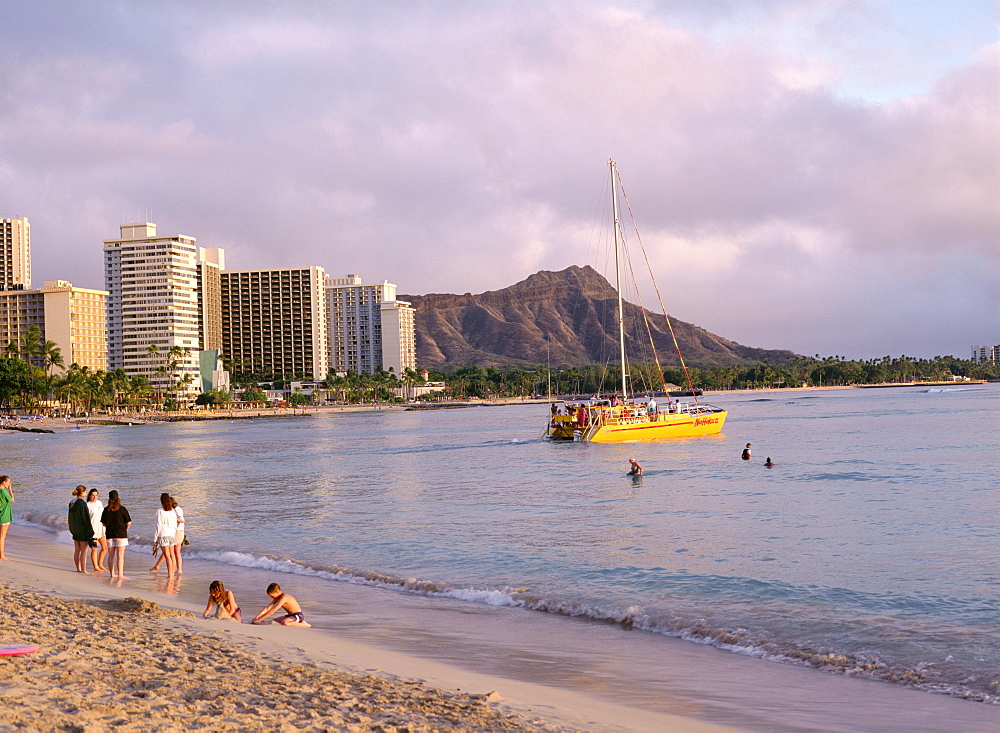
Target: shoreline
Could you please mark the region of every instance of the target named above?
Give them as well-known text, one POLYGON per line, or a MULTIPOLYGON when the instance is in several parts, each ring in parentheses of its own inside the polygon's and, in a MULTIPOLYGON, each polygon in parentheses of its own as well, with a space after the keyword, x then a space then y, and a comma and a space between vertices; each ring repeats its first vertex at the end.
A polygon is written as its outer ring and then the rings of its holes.
POLYGON ((404 730, 643 731, 721 733, 731 729, 684 716, 638 710, 565 690, 485 674, 332 635, 320 629, 298 629, 200 618, 204 605, 155 590, 161 577, 138 569, 146 560, 141 553, 128 553, 126 582, 73 572, 60 556, 72 549, 41 535, 45 531, 12 524, 6 545, 10 562, 0 563, 0 611, 7 620, 1 642, 39 645, 37 653, 0 658, 6 686, 0 724, 48 729, 77 726, 143 731, 188 729, 237 730, 268 727, 277 730, 404 730))
MULTIPOLYGON (((0 436, 2 431, 41 434, 80 429, 102 427, 132 427, 179 422, 203 422, 233 420, 262 420, 333 416, 341 413, 424 411, 519 405, 546 405, 564 398, 553 394, 551 400, 547 397, 534 398, 520 397, 474 399, 446 402, 325 405, 321 406, 270 408, 255 410, 213 410, 179 411, 172 413, 143 413, 120 415, 108 413, 95 413, 87 418, 69 418, 42 417, 10 423, 0 424, 0 436)), ((759 394, 918 387, 979 387, 991 382, 978 380, 967 382, 924 382, 792 387, 769 387, 733 390, 706 390, 701 397, 707 399, 759 394)))
MULTIPOLYGON (((200 614, 204 608, 204 590, 212 577, 222 576, 251 615, 262 602, 257 596, 265 581, 278 579, 296 593, 315 628, 307 629, 245 625, 194 618, 168 618, 157 629, 134 630, 129 638, 161 634, 187 634, 198 643, 190 664, 215 668, 219 659, 231 659, 228 643, 267 659, 259 664, 338 670, 404 682, 413 690, 415 682, 449 693, 472 693, 474 709, 485 699, 493 712, 520 716, 517 725, 526 730, 672 731, 752 730, 756 731, 859 730, 877 720, 879 731, 939 730, 992 731, 1000 724, 1000 707, 917 691, 903 686, 754 658, 679 639, 649 636, 614 625, 553 617, 523 609, 497 608, 335 582, 314 582, 304 576, 275 576, 275 572, 236 568, 206 560, 185 560, 184 590, 143 569, 149 557, 143 552, 128 553, 127 572, 132 579, 119 585, 99 576, 83 576, 71 571, 71 548, 43 529, 14 524, 7 544, 12 563, 0 563, 0 585, 88 602, 135 597, 159 604, 164 609, 200 614), (613 652, 613 659, 593 654, 594 645, 613 652), (651 688, 643 680, 651 674, 661 679, 651 688)), ((213 687, 190 670, 174 682, 175 692, 157 694, 152 703, 161 706, 190 688, 213 687)), ((34 614, 28 622, 6 626, 3 642, 34 643, 30 634, 40 623, 34 614)), ((77 658, 92 696, 107 695, 88 654, 77 658)), ((234 730, 253 721, 251 709, 232 717, 234 730)), ((408 730, 440 730, 453 726, 409 722, 408 730)), ((477 726, 469 719, 455 725, 460 729, 497 729, 497 723, 477 726)), ((162 675, 162 660, 152 659, 145 676, 162 675)), ((84 619, 74 626, 60 620, 56 625, 74 630, 88 626, 84 619)), ((19 694, 30 696, 40 692, 19 687, 19 694)))
POLYGON ((504 730, 557 731, 556 726, 497 710, 492 695, 437 691, 417 681, 331 669, 290 659, 272 644, 264 651, 248 647, 246 640, 224 639, 198 628, 199 619, 190 613, 165 608, 137 597, 107 600, 73 600, 4 586, 0 609, 8 623, 32 628, 31 639, 40 649, 25 656, 5 659, 4 724, 17 727, 73 729, 114 728, 124 730, 234 730, 251 728, 304 729, 404 727, 413 731, 471 727, 504 730), (80 648, 86 648, 86 659, 78 658, 80 648))

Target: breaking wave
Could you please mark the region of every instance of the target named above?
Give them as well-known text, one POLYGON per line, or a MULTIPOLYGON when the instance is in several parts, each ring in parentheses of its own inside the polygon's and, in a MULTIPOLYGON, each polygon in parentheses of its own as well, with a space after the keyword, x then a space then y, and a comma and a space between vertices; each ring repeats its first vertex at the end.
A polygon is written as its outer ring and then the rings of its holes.
MULTIPOLYGON (((944 669, 947 665, 926 661, 910 665, 885 661, 877 656, 803 644, 771 637, 766 632, 716 626, 703 618, 662 609, 654 612, 643 607, 595 603, 540 595, 527 588, 464 587, 432 580, 399 577, 375 571, 306 562, 288 556, 258 555, 241 551, 191 548, 184 556, 234 566, 357 584, 432 597, 446 598, 497 607, 508 607, 617 625, 625 628, 660 634, 715 647, 738 654, 778 662, 807 666, 836 673, 901 684, 921 690, 1000 706, 1000 680, 981 678, 960 667, 944 669)), ((15 518, 18 523, 51 530, 61 542, 70 542, 64 516, 29 512, 15 518)), ((151 538, 130 535, 130 548, 145 553, 151 545, 151 538)), ((778 594, 782 588, 759 589, 763 595, 778 594)))

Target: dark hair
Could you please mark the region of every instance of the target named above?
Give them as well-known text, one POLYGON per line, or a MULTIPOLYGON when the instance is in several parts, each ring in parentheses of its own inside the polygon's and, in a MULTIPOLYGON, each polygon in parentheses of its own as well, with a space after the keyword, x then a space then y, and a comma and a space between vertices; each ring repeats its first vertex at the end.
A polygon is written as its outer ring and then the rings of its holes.
POLYGON ((0 475, 0 487, 4 486, 7 483, 11 481, 10 477, 6 475, 0 475))
POLYGON ((172 509, 171 502, 171 496, 167 493, 161 493, 160 498, 161 505, 164 510, 168 511, 172 509))
POLYGON ((172 496, 170 499, 171 509, 174 509, 178 507, 178 504, 176 500, 172 496))
POLYGON ((118 490, 110 490, 108 496, 108 503, 106 509, 110 511, 117 511, 122 507, 118 490))
POLYGON ((266 592, 268 595, 276 591, 280 592, 281 590, 280 585, 276 583, 272 583, 268 585, 266 592))
POLYGON ((99 493, 97 489, 90 489, 87 495, 87 499, 89 503, 91 495, 98 495, 99 493))

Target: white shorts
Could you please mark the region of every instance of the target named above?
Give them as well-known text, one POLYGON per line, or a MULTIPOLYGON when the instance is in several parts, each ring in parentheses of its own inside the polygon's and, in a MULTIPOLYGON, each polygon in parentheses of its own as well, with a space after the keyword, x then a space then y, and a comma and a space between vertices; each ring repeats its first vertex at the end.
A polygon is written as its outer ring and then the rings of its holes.
POLYGON ((161 547, 170 547, 174 546, 175 542, 175 537, 164 536, 159 538, 158 542, 161 547))
POLYGON ((108 538, 107 540, 109 547, 124 547, 128 545, 128 538, 108 538))

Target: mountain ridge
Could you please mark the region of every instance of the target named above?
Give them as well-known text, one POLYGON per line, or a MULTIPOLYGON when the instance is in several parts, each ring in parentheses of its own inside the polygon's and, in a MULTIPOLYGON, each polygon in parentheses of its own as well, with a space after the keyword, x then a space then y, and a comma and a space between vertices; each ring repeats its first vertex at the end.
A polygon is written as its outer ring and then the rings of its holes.
MULTIPOLYGON (((492 366, 528 366, 549 363, 555 366, 580 366, 617 360, 617 293, 608 281, 591 266, 572 266, 560 271, 540 271, 507 288, 475 294, 454 294, 398 295, 399 300, 410 302, 414 308, 418 366, 445 370, 469 365, 492 366)), ((671 322, 684 358, 689 365, 713 366, 763 361, 785 365, 798 356, 795 352, 748 347, 672 317, 671 322)), ((679 363, 664 316, 625 301, 626 350, 630 358, 643 353, 642 359, 654 357, 642 318, 644 310, 657 357, 661 365, 679 363)))

